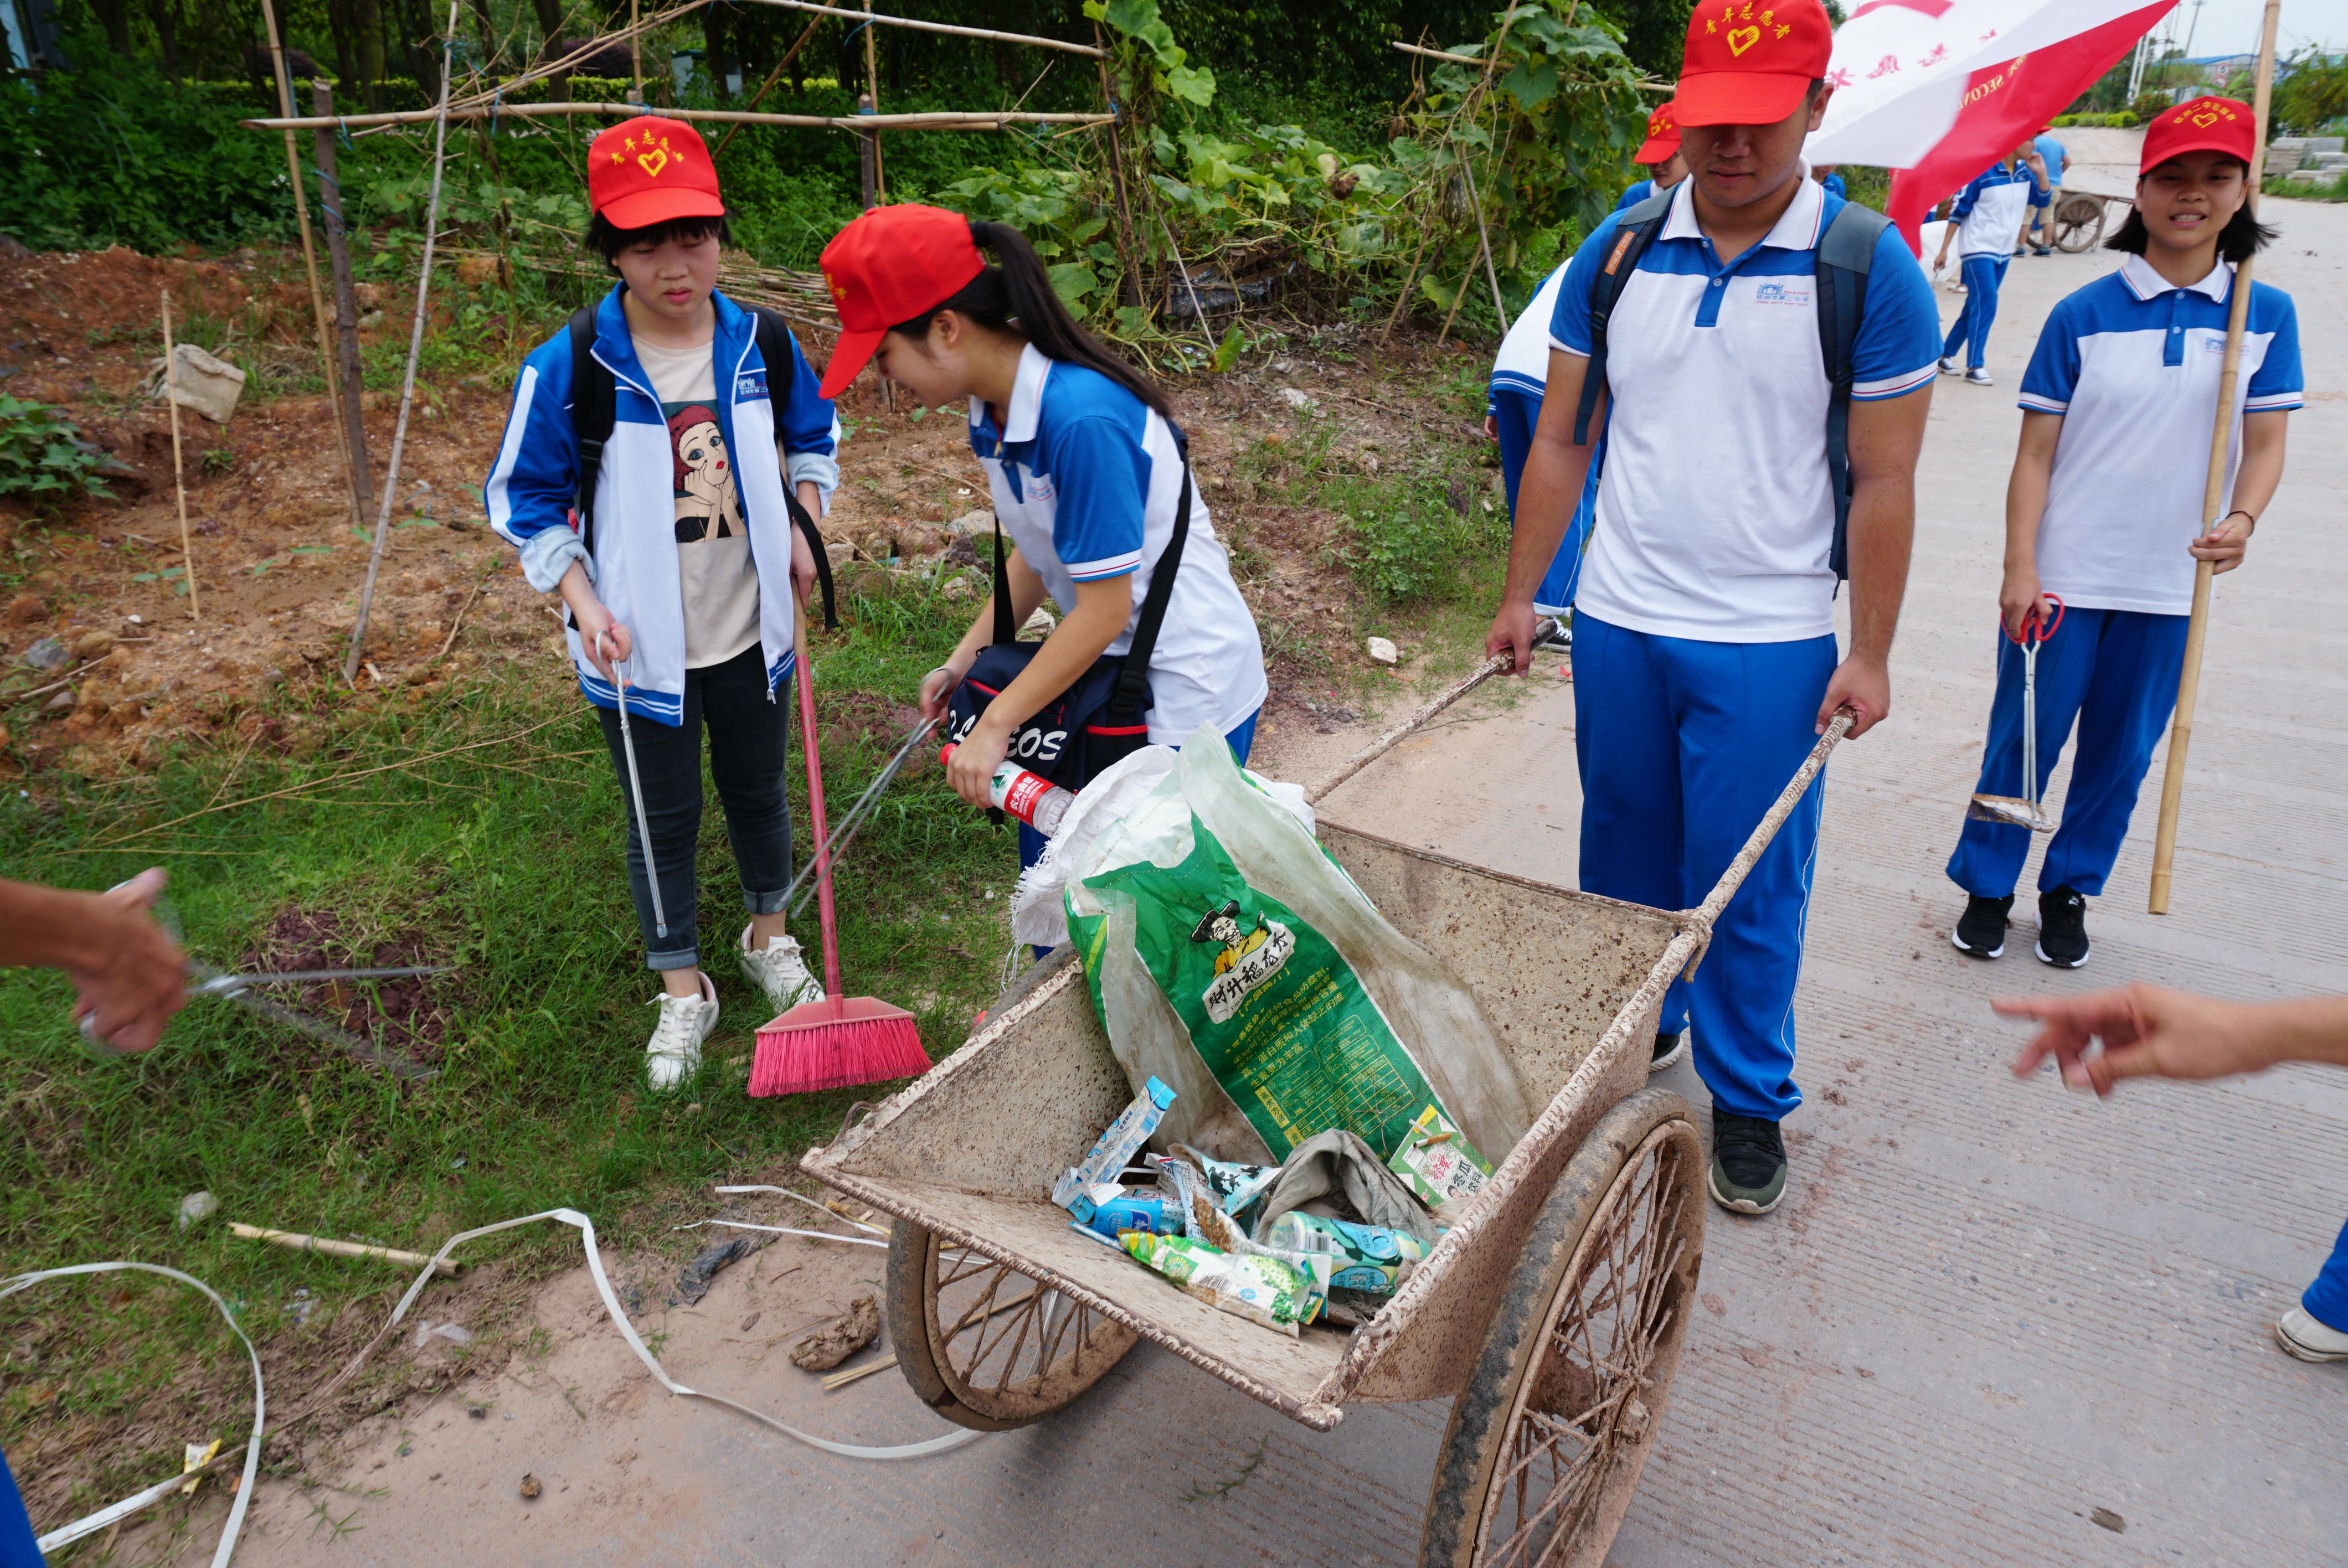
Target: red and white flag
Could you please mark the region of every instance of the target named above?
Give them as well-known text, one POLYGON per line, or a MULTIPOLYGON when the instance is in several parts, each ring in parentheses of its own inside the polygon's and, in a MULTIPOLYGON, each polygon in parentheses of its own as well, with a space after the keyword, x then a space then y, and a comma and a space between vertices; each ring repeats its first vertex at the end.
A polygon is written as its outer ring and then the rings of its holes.
POLYGON ((1836 35, 1828 79, 1836 89, 1820 128, 1807 138, 1804 154, 1811 163, 1859 164, 1894 169, 1888 210, 1912 249, 1919 245, 1919 226, 1925 211, 2038 132, 2115 64, 2170 10, 2172 0, 1863 0, 1836 35))

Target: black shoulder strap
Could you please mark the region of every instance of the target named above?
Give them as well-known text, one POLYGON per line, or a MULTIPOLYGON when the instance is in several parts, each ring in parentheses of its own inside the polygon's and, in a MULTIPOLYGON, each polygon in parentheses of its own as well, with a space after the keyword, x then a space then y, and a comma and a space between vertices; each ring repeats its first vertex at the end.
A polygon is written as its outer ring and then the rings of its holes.
POLYGON ((1581 446, 1590 444, 1590 427, 1600 389, 1606 384, 1607 328, 1612 313, 1640 259, 1663 224, 1676 190, 1676 185, 1655 191, 1623 212, 1617 228, 1615 241, 1593 286, 1591 311, 1591 348, 1575 417, 1574 444, 1581 446))
POLYGON ((1015 641, 1018 628, 1014 625, 1005 554, 998 513, 994 518, 993 549, 993 592, 992 600, 994 623, 992 641, 999 644, 1015 641))
POLYGON ((1855 343, 1862 323, 1871 261, 1880 237, 1891 222, 1882 213, 1847 202, 1828 226, 1817 251, 1817 313, 1824 368, 1830 385, 1825 446, 1836 516, 1829 560, 1838 582, 1848 578, 1848 523, 1852 494, 1848 446, 1849 416, 1855 378, 1855 343))
POLYGON ((592 553, 593 507, 605 444, 616 421, 616 382, 613 372, 594 355, 597 306, 592 303, 576 309, 568 321, 572 363, 572 417, 577 450, 574 525, 592 559, 592 553))
MULTIPOLYGON (((792 364, 792 338, 787 323, 778 313, 762 306, 751 306, 757 346, 767 373, 769 398, 779 408, 786 384, 784 370, 792 364)), ((786 473, 782 486, 791 524, 804 533, 813 555, 822 601, 825 630, 839 629, 833 573, 825 545, 814 519, 796 497, 796 490, 786 473)))
POLYGON ((1181 465, 1180 486, 1174 522, 1167 545, 1153 568, 1151 581, 1108 708, 1111 724, 1128 725, 1139 723, 1150 702, 1148 670, 1184 554, 1191 515, 1193 483, 1188 459, 1188 436, 1168 420, 1181 465))

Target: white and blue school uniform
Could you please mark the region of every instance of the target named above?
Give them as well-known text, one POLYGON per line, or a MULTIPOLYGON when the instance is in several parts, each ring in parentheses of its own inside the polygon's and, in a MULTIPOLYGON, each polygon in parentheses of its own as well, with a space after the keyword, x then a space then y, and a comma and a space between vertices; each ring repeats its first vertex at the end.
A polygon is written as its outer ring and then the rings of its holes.
MULTIPOLYGON (((970 399, 970 444, 986 472, 1000 526, 1065 614, 1076 608, 1076 583, 1128 577, 1132 609, 1127 626, 1104 651, 1112 656, 1128 651, 1158 561, 1171 536, 1185 475, 1172 429, 1161 416, 1117 382, 1078 364, 1053 361, 1030 343, 1023 351, 1002 424, 983 399, 970 399)), ((1153 705, 1147 717, 1150 743, 1178 746, 1201 723, 1213 723, 1244 764, 1268 685, 1257 627, 1231 571, 1229 554, 1193 480, 1188 538, 1148 669, 1153 705)), ((1040 855, 1044 839, 1022 825, 1023 864, 1040 855)))
POLYGON ((1960 224, 1958 245, 1966 299, 1940 351, 1943 358, 1953 357, 1961 345, 1966 348, 1968 368, 1981 368, 1984 363, 1986 339, 1996 313, 1998 291, 2010 263, 2025 213, 2032 204, 2036 182, 2024 164, 2002 161, 1972 180, 1958 195, 1950 220, 1960 224))
MULTIPOLYGON (((598 597, 632 636, 628 710, 675 728, 683 722, 687 641, 675 512, 675 448, 660 399, 638 358, 616 284, 596 310, 593 354, 615 379, 615 424, 604 447, 593 507, 592 555, 570 520, 576 498, 578 448, 571 408, 573 371, 570 333, 560 331, 526 357, 484 497, 491 528, 519 549, 526 579, 541 593, 553 591, 573 560, 584 563, 598 597)), ((791 672, 795 635, 790 530, 785 486, 814 482, 826 506, 838 480, 838 421, 794 335, 788 365, 767 367, 757 346, 755 318, 721 293, 715 293, 714 382, 720 434, 729 452, 783 451, 784 464, 737 463, 734 475, 758 583, 758 636, 770 693, 791 672)), ((574 627, 566 638, 582 694, 600 708, 617 708, 617 691, 593 666, 574 627)))
MULTIPOLYGON (((2138 255, 2058 302, 2043 329, 2019 395, 2023 410, 2063 416, 2036 550, 2042 589, 2064 600, 2065 617, 2037 654, 2037 791, 2042 793, 2075 722, 2078 744, 2060 819, 2040 869, 2038 887, 2099 895, 2116 859, 2146 770, 2175 703, 2197 568, 2187 546, 2202 531, 2200 455, 2208 453, 2229 317, 2232 269, 2223 264, 2189 289, 2172 286, 2138 255)), ((2241 414, 2301 408, 2303 386, 2293 302, 2281 290, 2254 282, 2248 308, 2228 486, 2239 459, 2241 414)), ((2030 829, 1967 819, 1946 871, 1968 894, 1993 898, 2012 895, 2030 847, 2030 829)), ((2000 632, 1997 684, 1978 791, 2012 796, 2023 794, 2022 651, 2000 632)))
MULTIPOLYGON (((1580 854, 1584 889, 1661 908, 1685 908, 1703 899, 1814 745, 1816 713, 1838 661, 1830 550, 1835 520, 1824 443, 1829 395, 1816 314, 1816 249, 1827 223, 1844 204, 1805 177, 1786 213, 1757 246, 1723 260, 1697 224, 1684 181, 1609 321, 1609 446, 1579 592, 1575 632, 1576 746, 1584 798, 1580 854)), ((1667 994, 1659 1030, 1693 1027, 1695 1065, 1721 1110, 1777 1121, 1798 1106, 1793 1009, 1823 793, 1815 784, 1719 919, 1705 964, 1667 994)), ((1896 232, 1887 229, 1873 261, 1867 312, 1854 349, 1855 399, 1898 398, 1932 381, 1939 322, 1929 282, 1896 232)), ((1570 262, 1550 328, 1554 347, 1588 356, 1592 284, 1614 243, 1619 219, 1609 218, 1570 262)))
MULTIPOLYGON (((1570 261, 1551 272, 1505 335, 1496 358, 1488 392, 1488 409, 1497 433, 1506 499, 1513 527, 1519 485, 1545 396, 1550 345, 1550 323, 1570 261)), ((1535 592, 1535 609, 1540 615, 1564 616, 1572 606, 1602 453, 1602 434, 1580 499, 1563 539, 1535 592)))

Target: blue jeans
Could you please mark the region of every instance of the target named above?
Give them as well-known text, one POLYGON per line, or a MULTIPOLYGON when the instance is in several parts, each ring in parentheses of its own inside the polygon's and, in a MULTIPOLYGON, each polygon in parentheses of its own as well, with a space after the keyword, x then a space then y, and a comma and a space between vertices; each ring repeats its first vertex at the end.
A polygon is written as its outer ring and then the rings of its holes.
POLYGON ((2302 1296, 2302 1305, 2312 1316, 2333 1329, 2348 1334, 2348 1225, 2343 1229, 2325 1266, 2302 1296))
MULTIPOLYGON (((1576 753, 1584 796, 1580 847, 1581 887, 1592 893, 1673 911, 1701 903, 1815 744, 1816 714, 1838 660, 1834 636, 1771 643, 1721 643, 1664 637, 1622 630, 1581 612, 1575 623, 1576 753)), ((1791 1076, 1797 1047, 1793 1011, 1822 804, 1823 774, 1782 827, 1723 914, 1694 979, 1676 981, 1666 997, 1658 1031, 1675 1032, 1694 1021, 1694 1064, 1721 1110, 1776 1121, 1797 1108, 1802 1097, 1791 1076)))
MULTIPOLYGON (((1244 766, 1250 755, 1257 722, 1260 715, 1260 710, 1226 733, 1225 738, 1236 763, 1244 766)), ((1039 861, 1049 840, 1025 823, 1020 823, 1018 832, 1021 867, 1025 869, 1039 861)), ((1035 955, 1039 958, 1046 955, 1051 949, 1039 948, 1035 955)))
POLYGON ((1965 302, 1944 343, 1941 358, 1953 357, 1961 344, 1967 348, 1967 368, 1982 368, 1988 333, 1996 314, 1998 291, 2012 260, 2010 254, 1968 254, 1962 260, 1962 274, 1966 290, 1965 302))
MULTIPOLYGON (((1591 524, 1603 453, 1603 436, 1600 436, 1582 493, 1566 533, 1535 595, 1535 609, 1540 614, 1561 615, 1571 608, 1591 524)), ((1513 527, 1520 479, 1542 406, 1542 400, 1509 387, 1494 387, 1488 394, 1497 429, 1507 503, 1513 527)))
MULTIPOLYGON (((2066 886, 2090 897, 2101 894, 2121 847, 2143 778, 2175 704, 2188 618, 2185 616, 2073 608, 2037 653, 2037 789, 2040 796, 2075 722, 2078 736, 2072 777, 2037 880, 2041 892, 2066 886)), ((2000 631, 1997 682, 1977 794, 2023 795, 2023 650, 2000 631)), ((1946 869, 1950 878, 1972 896, 2001 898, 2013 893, 2030 849, 2031 829, 1967 818, 1946 869)))

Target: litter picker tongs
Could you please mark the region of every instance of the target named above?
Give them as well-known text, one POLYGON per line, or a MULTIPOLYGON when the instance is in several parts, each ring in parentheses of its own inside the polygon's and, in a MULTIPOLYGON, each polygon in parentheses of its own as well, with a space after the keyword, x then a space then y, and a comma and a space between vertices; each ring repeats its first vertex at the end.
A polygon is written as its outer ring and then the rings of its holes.
POLYGON ((1968 818, 2051 833, 2056 825, 2044 814, 2036 762, 2035 661, 2039 647, 2051 638, 2065 616, 2065 605, 2059 596, 2048 594, 2042 597, 2054 608, 2051 620, 2044 617, 2040 607, 2034 605, 2018 628, 2003 628, 2006 636, 2022 647, 2024 662, 2023 726, 2024 742, 2023 794, 2020 798, 1976 793, 1970 798, 1968 818))
POLYGON ((911 753, 937 725, 938 720, 921 719, 891 760, 877 774, 856 803, 832 825, 828 843, 820 843, 784 897, 792 915, 802 913, 807 901, 815 895, 812 887, 801 893, 821 863, 835 865, 861 827, 877 811, 880 798, 911 753))

